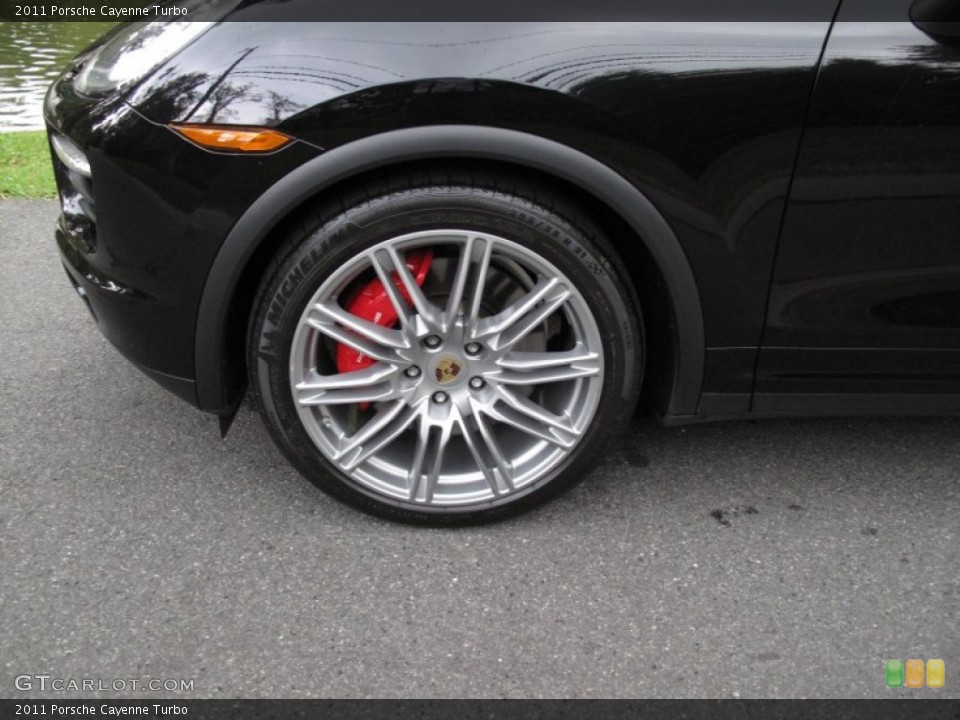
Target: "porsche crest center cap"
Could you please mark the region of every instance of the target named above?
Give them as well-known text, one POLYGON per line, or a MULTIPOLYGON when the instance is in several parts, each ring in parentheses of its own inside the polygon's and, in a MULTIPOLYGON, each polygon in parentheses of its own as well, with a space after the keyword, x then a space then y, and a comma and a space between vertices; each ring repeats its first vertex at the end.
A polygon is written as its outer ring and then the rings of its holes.
POLYGON ((456 356, 450 355, 441 355, 435 363, 433 371, 433 379, 437 385, 444 386, 450 386, 462 380, 465 375, 466 364, 464 360, 456 356))

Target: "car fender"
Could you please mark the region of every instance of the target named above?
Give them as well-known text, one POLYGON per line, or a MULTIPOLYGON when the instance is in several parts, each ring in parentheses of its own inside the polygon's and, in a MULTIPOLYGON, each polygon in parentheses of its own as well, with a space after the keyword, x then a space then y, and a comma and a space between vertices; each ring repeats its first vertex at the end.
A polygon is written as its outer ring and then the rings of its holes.
POLYGON ((226 370, 227 323, 237 284, 255 251, 280 221, 312 197, 345 180, 366 171, 410 161, 443 158, 480 159, 500 161, 544 172, 579 187, 614 210, 637 234, 658 266, 672 300, 676 331, 676 370, 668 408, 669 415, 694 415, 699 400, 704 366, 704 327, 700 296, 689 262, 673 230, 652 203, 629 181, 606 165, 584 153, 557 142, 521 131, 481 126, 443 125, 402 129, 369 136, 335 148, 299 166, 265 191, 242 215, 227 236, 215 258, 203 290, 196 324, 195 365, 198 397, 201 408, 222 415, 231 415, 239 399, 226 370))

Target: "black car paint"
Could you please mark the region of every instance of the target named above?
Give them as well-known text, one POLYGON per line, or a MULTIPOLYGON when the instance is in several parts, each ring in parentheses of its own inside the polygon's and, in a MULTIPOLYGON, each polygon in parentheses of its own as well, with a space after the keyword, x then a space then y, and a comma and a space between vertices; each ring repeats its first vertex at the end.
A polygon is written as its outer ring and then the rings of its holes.
POLYGON ((759 410, 779 411, 809 407, 817 395, 836 395, 835 403, 881 409, 885 403, 893 409, 911 395, 930 409, 957 407, 960 396, 960 110, 960 49, 954 44, 936 40, 907 21, 863 24, 855 18, 870 0, 846 0, 831 34, 806 128, 774 273, 767 326, 759 366, 754 407, 759 410), (878 403, 876 395, 897 394, 878 403))
POLYGON ((585 169, 593 164, 617 177, 649 218, 630 221, 636 234, 615 238, 627 267, 654 258, 673 295, 663 342, 676 345, 654 404, 668 423, 757 413, 910 411, 960 408, 955 388, 960 268, 958 245, 948 243, 960 192, 947 131, 956 128, 956 113, 935 122, 897 89, 933 93, 928 112, 958 106, 945 98, 953 87, 952 50, 907 22, 909 3, 898 1, 901 35, 876 38, 861 65, 844 65, 846 29, 827 41, 837 3, 827 0, 807 4, 807 23, 477 23, 245 24, 247 18, 282 20, 303 10, 303 3, 245 4, 126 95, 93 102, 75 95, 68 74, 50 90, 47 122, 87 150, 93 169, 97 218, 94 250, 76 233, 61 230, 58 238, 70 271, 87 296, 105 334, 123 353, 169 388, 206 410, 229 416, 242 391, 242 347, 248 298, 240 288, 260 271, 271 232, 297 203, 347 177, 351 157, 358 173, 418 158, 488 159, 557 177, 613 208, 631 203, 585 169), (851 248, 850 225, 874 214, 875 200, 849 203, 849 187, 887 189, 912 169, 916 156, 939 188, 939 201, 917 205, 909 191, 892 197, 892 232, 909 238, 911 212, 940 234, 916 246, 927 258, 901 257, 903 266, 879 266, 905 287, 930 287, 929 263, 938 262, 941 273, 933 293, 917 294, 865 334, 841 320, 877 303, 855 292, 832 294, 823 318, 799 324, 783 307, 798 283, 833 282, 835 256, 853 264, 846 276, 876 268, 869 240, 851 248), (299 141, 265 156, 222 155, 199 149, 165 127, 173 121, 276 126, 299 141), (861 166, 848 173, 816 148, 832 132, 861 166), (919 356, 940 374, 901 384, 919 356), (867 106, 844 104, 844 83, 861 84, 867 106), (870 151, 858 156, 842 139, 867 142, 870 151), (818 221, 836 211, 849 214, 838 226, 818 221), (880 364, 872 385, 862 382, 871 362, 880 364), (896 53, 891 71, 873 56, 896 53), (471 142, 485 133, 508 144, 471 142), (535 146, 561 149, 551 157, 535 152, 535 146), (818 191, 824 164, 832 177, 818 191), (507 149, 529 138, 527 152, 507 149), (926 47, 926 55, 896 49, 926 47), (920 350, 904 349, 921 336, 920 350), (836 402, 847 391, 854 403, 836 402))

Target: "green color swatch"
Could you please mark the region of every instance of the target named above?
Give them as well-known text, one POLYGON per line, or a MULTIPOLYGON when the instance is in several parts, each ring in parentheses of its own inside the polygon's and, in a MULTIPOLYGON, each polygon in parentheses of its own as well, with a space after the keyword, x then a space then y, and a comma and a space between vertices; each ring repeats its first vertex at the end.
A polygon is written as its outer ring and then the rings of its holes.
POLYGON ((904 664, 902 660, 887 660, 885 666, 885 674, 886 686, 889 688, 901 687, 904 682, 904 664))

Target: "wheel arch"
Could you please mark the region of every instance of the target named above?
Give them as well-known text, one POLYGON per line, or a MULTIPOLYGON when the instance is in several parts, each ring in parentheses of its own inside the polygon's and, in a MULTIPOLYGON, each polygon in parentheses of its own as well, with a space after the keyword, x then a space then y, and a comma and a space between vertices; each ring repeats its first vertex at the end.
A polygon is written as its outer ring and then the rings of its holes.
MULTIPOLYGON (((216 256, 203 289, 197 317, 195 345, 195 369, 199 404, 203 409, 223 416, 232 414, 239 400, 244 368, 230 363, 230 358, 245 355, 230 347, 238 335, 237 319, 231 317, 240 284, 272 233, 305 203, 320 194, 365 173, 406 163, 436 160, 493 161, 542 174, 577 190, 583 198, 606 211, 608 227, 620 225, 643 244, 638 249, 656 264, 656 281, 662 281, 671 308, 665 324, 673 343, 670 367, 662 373, 664 387, 659 388, 658 411, 671 415, 694 415, 699 401, 704 362, 704 329, 699 293, 690 265, 672 229, 651 202, 624 177, 592 157, 554 141, 514 130, 477 126, 445 125, 403 129, 371 136, 336 148, 310 160, 273 185, 251 205, 232 228, 216 256)), ((611 238, 620 253, 625 241, 611 238)), ((628 277, 643 297, 644 288, 628 277)))

